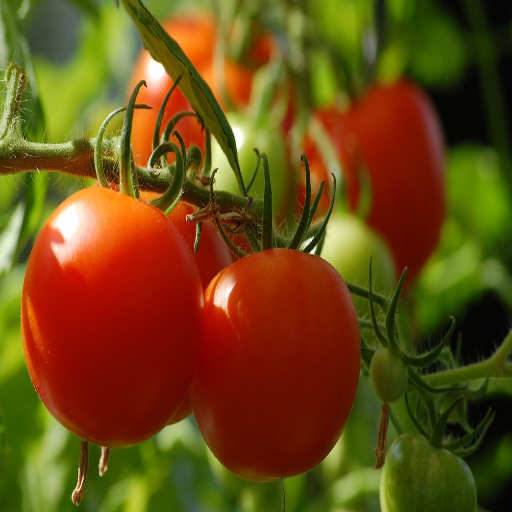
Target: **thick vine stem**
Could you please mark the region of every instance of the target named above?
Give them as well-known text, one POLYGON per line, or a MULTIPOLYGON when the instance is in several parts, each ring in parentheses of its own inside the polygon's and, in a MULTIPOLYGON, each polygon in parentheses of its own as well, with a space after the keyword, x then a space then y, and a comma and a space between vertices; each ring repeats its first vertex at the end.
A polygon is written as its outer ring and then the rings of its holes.
POLYGON ((431 385, 438 386, 440 385, 445 386, 460 383, 467 383, 483 379, 491 379, 512 378, 512 362, 508 358, 512 350, 512 329, 497 350, 487 359, 474 363, 458 367, 445 370, 440 370, 434 373, 423 375, 423 379, 431 385))
MULTIPOLYGON (((58 172, 80 177, 96 179, 96 172, 94 162, 94 153, 96 145, 96 138, 84 139, 78 139, 63 143, 39 143, 28 141, 13 132, 0 140, 0 175, 7 175, 38 171, 58 172)), ((148 189, 158 192, 165 192, 172 180, 172 170, 168 168, 155 172, 144 167, 135 167, 140 189, 148 189)), ((105 137, 102 142, 103 164, 107 178, 112 182, 117 182, 119 178, 118 167, 116 158, 119 152, 120 137, 105 137)), ((186 179, 184 186, 182 199, 198 207, 204 207, 209 203, 209 190, 186 179)), ((216 202, 219 206, 220 212, 225 213, 238 209, 242 210, 247 207, 247 198, 219 190, 216 194, 216 202)), ((263 208, 262 201, 254 200, 246 212, 256 219, 261 219, 263 208)))

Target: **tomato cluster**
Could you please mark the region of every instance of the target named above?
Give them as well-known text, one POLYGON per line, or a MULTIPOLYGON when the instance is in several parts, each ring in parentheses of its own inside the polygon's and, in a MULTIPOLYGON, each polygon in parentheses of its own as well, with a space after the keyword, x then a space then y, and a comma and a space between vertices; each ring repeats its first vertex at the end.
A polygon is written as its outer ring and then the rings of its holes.
MULTIPOLYGON (((300 474, 318 465, 332 449, 344 429, 354 401, 360 375, 361 347, 358 317, 369 319, 368 299, 352 298, 345 281, 369 288, 369 260, 373 260, 373 291, 391 296, 397 276, 406 266, 413 281, 436 246, 445 212, 442 134, 436 115, 424 93, 409 81, 401 80, 389 86, 375 85, 343 112, 334 107, 312 113, 323 126, 342 170, 345 212, 326 195, 318 203, 317 215, 329 212, 331 218, 317 249, 323 257, 282 247, 258 251, 234 261, 216 226, 208 220, 203 222, 199 247, 195 252, 196 226, 189 218, 195 207, 180 200, 167 216, 148 203, 152 196, 142 192, 140 201, 98 186, 73 194, 56 209, 41 231, 28 261, 21 306, 22 335, 28 371, 40 398, 56 419, 82 439, 108 448, 135 445, 193 413, 199 430, 214 456, 233 473, 248 480, 269 481, 300 474)), ((286 125, 264 117, 249 121, 240 110, 249 102, 254 71, 269 59, 268 39, 255 40, 244 65, 225 57, 219 78, 214 56, 217 27, 209 15, 170 19, 164 26, 188 56, 224 107, 239 110, 228 114, 237 144, 243 181, 250 182, 259 157, 253 148, 264 151, 271 169, 273 210, 282 212, 296 208, 290 201, 290 189, 298 193, 297 203, 302 210, 304 184, 289 173, 286 125)), ((129 90, 143 78, 147 83, 136 101, 153 106, 154 111, 140 110, 134 114, 132 145, 136 162, 145 166, 152 151, 154 128, 160 105, 173 83, 158 64, 143 50, 136 64, 129 90)), ((403 396, 408 384, 407 368, 384 347, 374 354, 369 372, 377 395, 383 402, 394 402, 403 396)), ((393 474, 407 472, 395 445, 390 452, 382 496, 383 510, 404 510, 404 505, 395 506, 393 474)), ((330 185, 325 156, 306 129, 303 141, 315 187, 323 181, 330 185)), ((212 156, 218 189, 236 193, 239 186, 219 146, 213 144, 212 156)), ((178 129, 187 147, 193 144, 206 151, 200 121, 191 116, 181 119, 178 129)), ((191 108, 181 91, 176 88, 167 103, 161 128, 175 115, 191 108)), ((410 438, 395 442, 410 445, 423 456, 446 460, 460 473, 460 463, 439 452, 433 454, 410 438)), ((263 199, 265 182, 261 169, 249 190, 251 198, 263 199)))
POLYGON ((343 431, 353 404, 359 378, 360 354, 359 328, 356 312, 347 288, 339 273, 322 258, 289 249, 275 249, 255 253, 232 264, 228 251, 214 227, 206 221, 198 252, 192 253, 192 224, 183 221, 192 206, 180 202, 168 217, 153 206, 110 189, 92 187, 73 194, 54 211, 40 233, 29 258, 22 296, 22 334, 27 366, 35 388, 46 407, 60 423, 86 441, 110 448, 128 446, 145 440, 169 424, 175 423, 193 411, 201 433, 217 458, 234 473, 249 480, 269 481, 311 470, 329 453, 343 431), (203 292, 202 284, 216 274, 203 292))

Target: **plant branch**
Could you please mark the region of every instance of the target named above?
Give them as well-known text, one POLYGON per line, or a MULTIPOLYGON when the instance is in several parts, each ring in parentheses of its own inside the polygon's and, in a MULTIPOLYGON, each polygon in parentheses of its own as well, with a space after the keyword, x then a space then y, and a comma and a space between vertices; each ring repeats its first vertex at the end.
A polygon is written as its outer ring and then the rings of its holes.
POLYGON ((506 361, 512 349, 512 329, 505 339, 495 352, 488 358, 482 361, 459 367, 440 371, 422 376, 425 381, 434 386, 443 386, 474 381, 482 379, 493 379, 512 378, 512 361, 506 361))

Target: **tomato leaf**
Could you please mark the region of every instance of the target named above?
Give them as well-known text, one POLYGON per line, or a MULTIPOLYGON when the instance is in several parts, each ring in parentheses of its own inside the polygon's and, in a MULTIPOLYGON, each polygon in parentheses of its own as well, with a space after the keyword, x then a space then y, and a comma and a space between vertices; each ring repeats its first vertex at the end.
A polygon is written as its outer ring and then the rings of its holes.
POLYGON ((246 195, 245 187, 242 183, 235 138, 225 115, 209 87, 180 47, 164 29, 147 8, 138 0, 121 0, 140 34, 144 46, 150 53, 154 59, 162 64, 169 75, 175 82, 180 77, 179 87, 191 105, 203 120, 204 124, 216 138, 226 155, 231 166, 235 171, 241 194, 246 195))

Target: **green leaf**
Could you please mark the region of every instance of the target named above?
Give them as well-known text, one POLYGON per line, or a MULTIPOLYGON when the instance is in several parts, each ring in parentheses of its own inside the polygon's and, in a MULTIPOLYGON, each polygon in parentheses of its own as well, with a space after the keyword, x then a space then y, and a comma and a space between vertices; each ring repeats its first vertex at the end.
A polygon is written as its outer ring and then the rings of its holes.
MULTIPOLYGON (((204 124, 215 137, 219 143, 236 175, 241 195, 247 195, 241 176, 235 138, 225 115, 209 87, 179 46, 163 28, 158 21, 144 5, 138 0, 121 0, 124 6, 136 25, 145 47, 156 61, 161 63, 170 77, 175 81, 181 76, 179 87, 193 108, 203 120, 204 124)), ((201 38, 201 33, 196 36, 201 38)))

